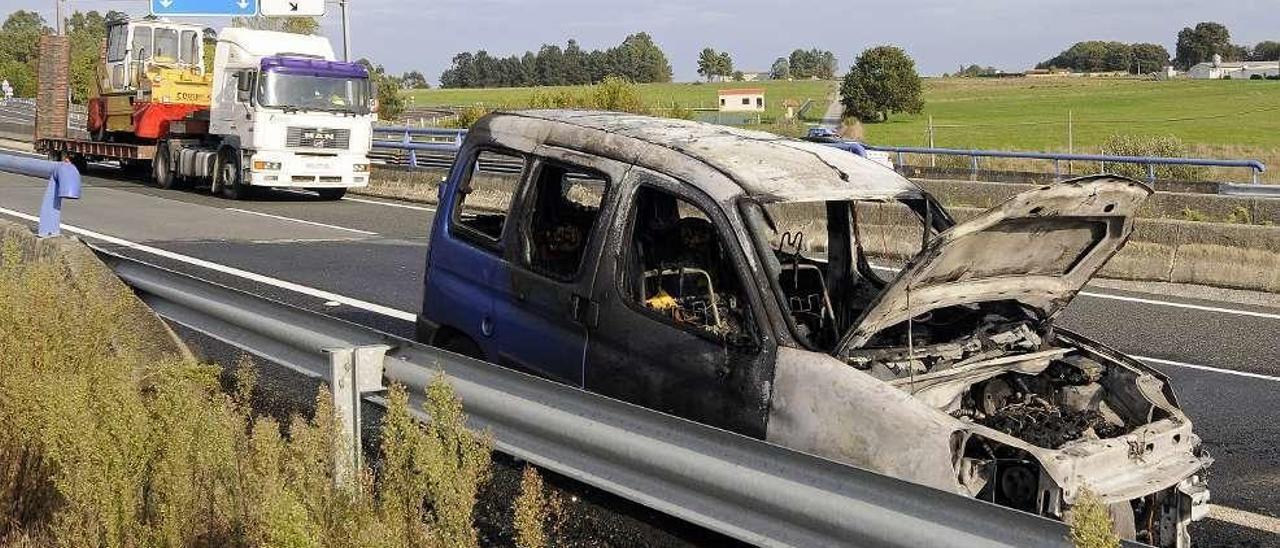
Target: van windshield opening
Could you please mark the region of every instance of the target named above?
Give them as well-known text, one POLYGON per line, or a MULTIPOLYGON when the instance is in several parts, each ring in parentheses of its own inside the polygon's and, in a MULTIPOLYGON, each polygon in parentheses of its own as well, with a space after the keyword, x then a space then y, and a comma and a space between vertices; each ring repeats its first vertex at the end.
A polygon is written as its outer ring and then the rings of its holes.
POLYGON ((806 345, 825 352, 833 351, 843 335, 872 303, 905 264, 920 252, 925 241, 949 225, 950 221, 936 204, 920 196, 897 200, 841 200, 812 202, 746 203, 743 211, 765 263, 775 295, 784 311, 789 311, 794 334, 806 345), (926 228, 926 216, 931 225, 926 228))

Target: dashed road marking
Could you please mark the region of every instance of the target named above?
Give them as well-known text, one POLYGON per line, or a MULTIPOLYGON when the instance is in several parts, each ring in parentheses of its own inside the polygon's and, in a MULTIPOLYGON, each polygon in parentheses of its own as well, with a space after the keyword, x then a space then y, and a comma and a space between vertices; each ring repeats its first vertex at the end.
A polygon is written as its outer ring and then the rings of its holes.
POLYGON ((1248 528, 1280 535, 1280 518, 1255 513, 1223 506, 1210 504, 1209 509, 1209 517, 1214 519, 1248 528))
POLYGON ((1143 361, 1158 364, 1211 372, 1233 375, 1250 378, 1280 382, 1280 377, 1242 371, 1226 369, 1157 358, 1135 355, 1130 356, 1134 358, 1143 361))
POLYGON ((249 214, 270 218, 333 229, 374 236, 379 235, 375 232, 350 228, 319 222, 271 214, 238 208, 228 207, 223 210, 235 212, 249 214))
POLYGON ((379 205, 428 212, 435 212, 436 208, 383 201, 358 198, 345 197, 341 200, 362 203, 379 205))

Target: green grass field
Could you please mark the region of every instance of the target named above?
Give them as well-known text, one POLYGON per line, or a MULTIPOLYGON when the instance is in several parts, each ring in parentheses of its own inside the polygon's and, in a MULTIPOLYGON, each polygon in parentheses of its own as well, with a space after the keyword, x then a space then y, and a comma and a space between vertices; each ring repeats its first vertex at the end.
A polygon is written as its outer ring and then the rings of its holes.
MULTIPOLYGON (((795 99, 799 105, 811 98, 815 103, 806 114, 808 119, 820 119, 828 106, 830 95, 836 88, 837 83, 833 81, 792 81, 639 84, 645 103, 658 108, 669 108, 674 102, 685 108, 717 108, 717 89, 750 88, 764 88, 766 101, 765 117, 779 118, 785 110, 783 103, 788 99, 795 99)), ((479 104, 501 108, 517 108, 525 106, 536 91, 554 92, 561 89, 572 89, 576 86, 569 87, 461 89, 443 89, 415 90, 408 93, 412 106, 458 106, 479 104)))
POLYGON ((886 123, 864 125, 865 140, 880 144, 927 146, 929 116, 933 116, 935 146, 944 147, 1065 151, 1068 147, 1068 115, 1072 117, 1074 147, 1086 150, 1097 145, 1112 134, 1175 135, 1190 145, 1261 150, 1280 148, 1280 82, 1189 80, 1162 81, 1094 78, 943 79, 932 78, 925 81, 925 111, 919 115, 895 115, 886 123))

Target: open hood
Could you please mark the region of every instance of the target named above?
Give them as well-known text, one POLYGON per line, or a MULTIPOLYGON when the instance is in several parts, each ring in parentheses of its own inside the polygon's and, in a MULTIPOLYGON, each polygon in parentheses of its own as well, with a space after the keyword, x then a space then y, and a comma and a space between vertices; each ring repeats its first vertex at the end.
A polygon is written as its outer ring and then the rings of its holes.
POLYGON ((1105 174, 1074 179, 1024 192, 966 222, 941 233, 903 269, 844 336, 836 350, 837 355, 866 344, 876 333, 924 313, 949 306, 1012 299, 1037 311, 1045 319, 1057 314, 1127 240, 1133 228, 1132 215, 1152 192, 1150 187, 1131 179, 1105 174))

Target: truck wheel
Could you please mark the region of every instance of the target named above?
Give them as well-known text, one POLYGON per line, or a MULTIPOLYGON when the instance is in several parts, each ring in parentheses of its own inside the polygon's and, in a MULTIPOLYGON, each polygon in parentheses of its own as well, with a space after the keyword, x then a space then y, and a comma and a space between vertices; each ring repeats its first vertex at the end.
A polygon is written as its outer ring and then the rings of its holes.
POLYGON ((215 179, 213 192, 229 199, 240 200, 248 198, 250 193, 250 188, 242 183, 242 172, 239 155, 234 149, 223 150, 219 156, 218 167, 215 179))
POLYGON ((314 189, 322 200, 340 200, 345 194, 347 190, 346 188, 322 188, 320 189, 314 189))
POLYGON ((152 175, 158 186, 164 189, 178 189, 184 186, 184 180, 176 175, 173 171, 170 159, 170 151, 167 143, 161 143, 157 148, 156 155, 152 162, 152 175))

